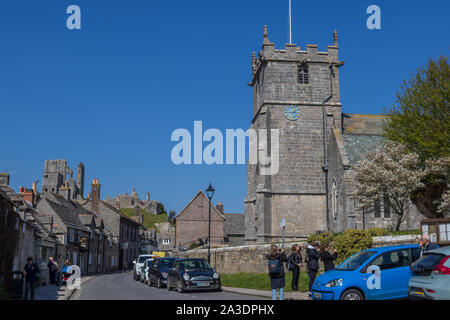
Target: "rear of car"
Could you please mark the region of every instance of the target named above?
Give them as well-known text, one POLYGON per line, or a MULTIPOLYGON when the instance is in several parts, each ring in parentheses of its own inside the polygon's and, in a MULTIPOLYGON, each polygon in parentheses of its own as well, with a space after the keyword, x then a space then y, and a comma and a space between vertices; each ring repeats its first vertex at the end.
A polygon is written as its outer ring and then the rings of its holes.
POLYGON ((157 256, 153 255, 145 254, 147 255, 140 255, 137 259, 134 264, 133 276, 134 280, 138 281, 142 281, 143 280, 141 272, 146 260, 151 258, 155 258, 157 256))
POLYGON ((408 295, 410 299, 446 300, 450 300, 450 246, 440 248, 425 253, 421 258, 411 265, 412 276, 409 285, 409 291, 408 295))

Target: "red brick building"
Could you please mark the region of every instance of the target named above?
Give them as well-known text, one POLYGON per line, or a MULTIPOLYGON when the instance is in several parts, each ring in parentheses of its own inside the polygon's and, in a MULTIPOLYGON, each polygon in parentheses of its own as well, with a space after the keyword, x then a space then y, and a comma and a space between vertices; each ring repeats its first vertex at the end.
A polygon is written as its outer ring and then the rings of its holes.
MULTIPOLYGON (((202 191, 199 191, 195 197, 191 200, 175 219, 175 224, 176 228, 175 233, 175 242, 177 247, 181 246, 185 247, 189 247, 192 243, 199 242, 199 239, 207 240, 208 235, 209 200, 202 191)), ((224 228, 225 216, 213 205, 211 205, 211 244, 223 244, 225 235, 224 232, 224 228)))

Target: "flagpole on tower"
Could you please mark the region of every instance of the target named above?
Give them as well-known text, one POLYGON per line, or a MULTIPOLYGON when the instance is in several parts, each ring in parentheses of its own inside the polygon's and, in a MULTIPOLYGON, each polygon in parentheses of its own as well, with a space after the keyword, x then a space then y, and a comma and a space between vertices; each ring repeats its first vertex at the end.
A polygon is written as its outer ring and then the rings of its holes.
POLYGON ((291 0, 289 0, 289 43, 292 44, 292 22, 291 18, 292 20, 291 7, 291 0))

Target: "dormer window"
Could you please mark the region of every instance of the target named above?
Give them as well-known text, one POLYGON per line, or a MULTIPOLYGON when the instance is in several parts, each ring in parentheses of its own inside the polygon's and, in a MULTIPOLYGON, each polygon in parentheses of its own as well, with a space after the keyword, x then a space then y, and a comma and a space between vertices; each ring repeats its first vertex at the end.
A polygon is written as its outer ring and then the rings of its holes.
POLYGON ((298 78, 298 82, 301 84, 309 84, 309 73, 308 66, 306 65, 300 65, 298 68, 298 75, 297 73, 298 78))

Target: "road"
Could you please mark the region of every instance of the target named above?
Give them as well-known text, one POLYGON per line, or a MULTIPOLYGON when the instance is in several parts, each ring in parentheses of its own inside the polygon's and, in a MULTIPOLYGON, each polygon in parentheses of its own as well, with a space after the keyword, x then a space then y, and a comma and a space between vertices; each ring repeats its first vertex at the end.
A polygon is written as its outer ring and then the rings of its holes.
POLYGON ((132 271, 125 273, 119 273, 99 276, 82 285, 80 291, 75 294, 74 298, 80 300, 261 300, 262 298, 223 292, 195 292, 179 293, 175 291, 169 291, 165 288, 161 289, 154 287, 149 287, 137 281, 133 280, 132 271))

